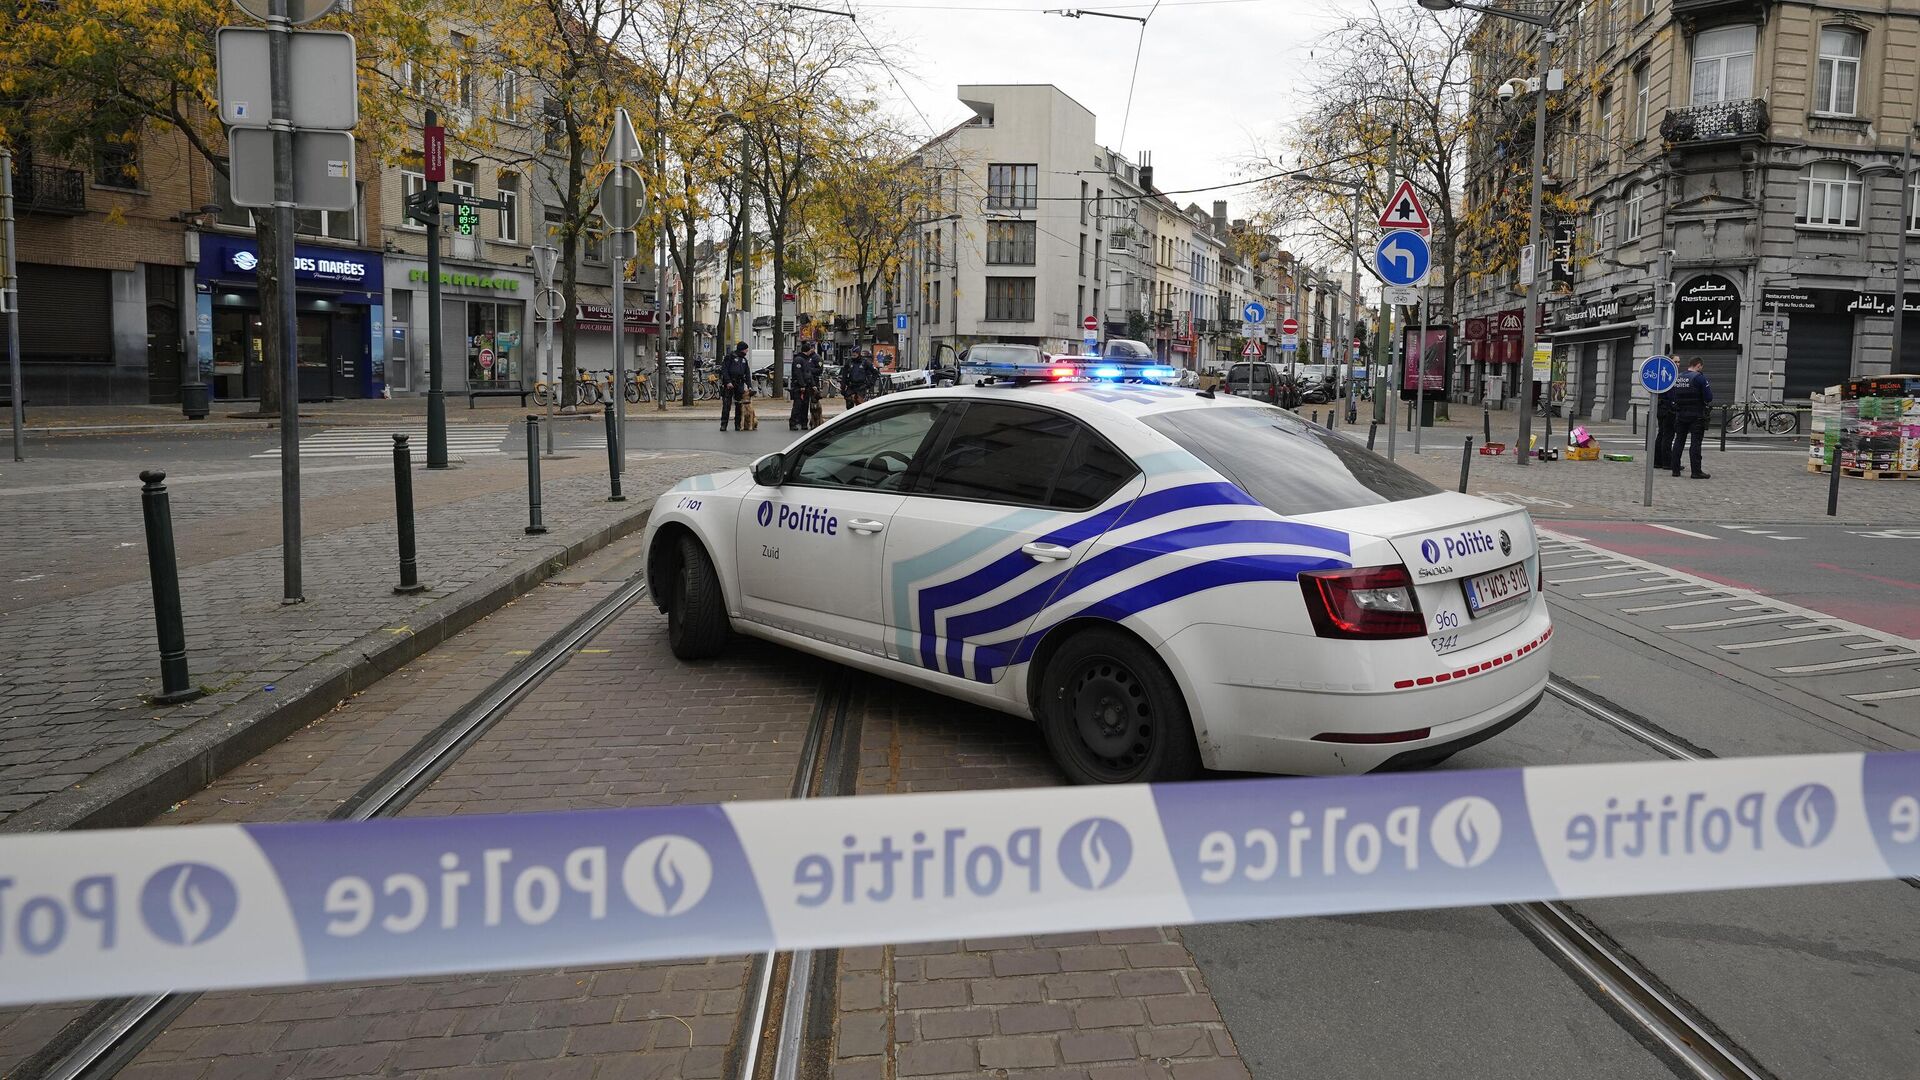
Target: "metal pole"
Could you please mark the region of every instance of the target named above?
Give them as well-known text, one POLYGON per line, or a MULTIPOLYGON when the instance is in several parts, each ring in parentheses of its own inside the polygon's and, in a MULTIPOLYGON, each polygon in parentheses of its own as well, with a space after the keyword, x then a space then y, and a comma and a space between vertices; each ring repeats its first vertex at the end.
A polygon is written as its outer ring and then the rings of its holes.
POLYGON ((161 471, 144 471, 139 474, 143 484, 141 496, 162 675, 162 692, 150 698, 155 704, 170 705, 202 697, 202 691, 191 686, 168 494, 163 484, 166 474, 161 471))
MULTIPOLYGON (((427 421, 428 435, 426 467, 430 469, 445 469, 449 467, 446 436, 440 258, 440 182, 436 178, 426 181, 428 310, 429 358, 429 384, 427 421)), ((436 110, 428 109, 425 114, 425 127, 438 126, 436 110)))
POLYGON ((1539 281, 1544 260, 1538 257, 1542 223, 1543 178, 1547 111, 1547 86, 1550 72, 1551 48, 1557 37, 1550 26, 1542 26, 1539 36, 1538 86, 1535 95, 1535 112, 1527 251, 1533 254, 1531 280, 1527 281, 1523 333, 1523 362, 1527 365, 1518 426, 1518 462, 1523 468, 1530 463, 1530 449, 1534 352, 1536 345, 1536 328, 1539 312, 1539 281))
MULTIPOLYGON (((624 385, 626 377, 624 320, 625 316, 625 279, 629 256, 628 241, 636 235, 626 230, 617 230, 609 238, 614 247, 615 257, 612 261, 612 314, 613 376, 612 399, 604 408, 608 421, 608 449, 613 458, 613 474, 617 478, 623 455, 620 441, 624 425, 624 385)), ((615 168, 616 183, 624 200, 626 166, 618 163, 615 168)), ((691 372, 683 368, 683 377, 691 377, 691 372)))
MULTIPOLYGON (((1774 374, 1779 371, 1778 355, 1780 332, 1779 321, 1779 308, 1777 297, 1771 305, 1773 315, 1771 329, 1769 336, 1769 402, 1773 401, 1772 382, 1774 374)), ((1893 353, 1897 359, 1900 346, 1898 337, 1900 320, 1896 320, 1895 329, 1896 336, 1893 346, 1893 353)), ((1899 245, 1904 249, 1906 232, 1902 228, 1899 245)), ((1904 266, 1905 259, 1903 250, 1897 260, 1904 266)), ((1898 287, 1904 287, 1903 281, 1898 287)))
POLYGON ((602 412, 605 422, 610 475, 610 491, 609 502, 627 501, 621 490, 621 461, 617 436, 615 428, 616 418, 613 409, 607 409, 602 412))
POLYGON ((1474 447, 1474 436, 1468 435, 1465 440, 1463 447, 1458 491, 1464 494, 1467 490, 1470 468, 1474 447))
POLYGON ((527 535, 543 534, 548 531, 542 520, 542 503, 539 446, 539 431, 540 419, 538 415, 527 415, 526 420, 526 435, 529 506, 529 523, 524 530, 527 535))
POLYGON ((19 335, 20 318, 15 233, 15 217, 13 193, 13 162, 10 150, 0 148, 0 219, 4 224, 4 237, 6 248, 5 275, 0 287, 8 292, 12 301, 8 321, 8 349, 13 457, 15 461, 24 461, 23 435, 24 423, 24 392, 19 335))
POLYGON ((424 591, 429 587, 418 581, 413 491, 411 480, 411 454, 408 434, 394 434, 393 455, 400 582, 393 591, 399 594, 412 594, 424 591))
MULTIPOLYGON (((1839 442, 1835 441, 1832 447, 1831 455, 1828 460, 1829 484, 1826 515, 1830 517, 1836 516, 1841 474, 1840 449, 1839 442)), ((1823 451, 1826 444, 1826 439, 1823 431, 1823 451)))
POLYGON ((1425 363, 1426 357, 1430 318, 1431 286, 1423 284, 1422 291, 1420 333, 1417 342, 1419 351, 1415 364, 1416 395, 1414 422, 1414 449, 1417 456, 1422 452, 1424 426, 1426 426, 1424 404, 1425 363))
MULTIPOLYGON (((1670 250, 1663 248, 1656 254, 1654 290, 1655 302, 1652 355, 1665 355, 1668 290, 1668 278, 1670 271, 1670 250)), ((1643 507, 1652 506, 1656 421, 1658 404, 1656 395, 1648 394, 1648 423, 1645 433, 1645 449, 1643 507)))
POLYGON ((273 225, 276 238, 275 272, 279 310, 266 315, 278 321, 281 350, 281 391, 280 414, 283 560, 283 604, 303 602, 299 452, 299 390, 294 205, 293 146, 290 93, 290 56, 292 27, 287 0, 272 0, 269 17, 274 175, 273 225))
MULTIPOLYGON (((1397 448, 1397 401, 1403 381, 1400 362, 1395 355, 1403 356, 1403 348, 1396 353, 1395 345, 1386 336, 1392 320, 1393 304, 1386 302, 1383 290, 1381 334, 1386 344, 1385 356, 1389 382, 1385 398, 1384 417, 1386 421, 1389 460, 1395 459, 1397 448)), ((1390 190, 1396 190, 1401 177, 1400 168, 1401 147, 1398 126, 1392 129, 1392 141, 1389 162, 1391 173, 1389 179, 1390 190)))
POLYGON ((1352 188, 1355 201, 1354 211, 1350 219, 1350 266, 1349 283, 1350 316, 1347 339, 1357 343, 1350 348, 1344 340, 1341 349, 1347 354, 1343 363, 1347 376, 1343 381, 1347 384, 1347 423, 1352 424, 1357 423, 1357 409, 1351 372, 1353 361, 1359 357, 1357 344, 1360 322, 1358 235, 1358 218, 1360 214, 1362 187, 1356 184, 1352 188))
POLYGON ((1370 421, 1368 433, 1367 447, 1370 452, 1374 450, 1377 433, 1380 424, 1380 420, 1370 421))
POLYGON ((1902 363, 1903 333, 1906 307, 1907 246, 1912 207, 1909 187, 1911 183, 1912 125, 1908 124, 1904 140, 1902 162, 1898 183, 1900 213, 1895 270, 1894 301, 1894 316, 1890 349, 1890 371, 1900 371, 1902 363))
POLYGON ((545 454, 550 457, 555 455, 554 430, 557 425, 554 420, 555 400, 558 396, 558 381, 554 376, 552 370, 552 344, 553 318, 544 319, 542 347, 542 366, 550 388, 546 402, 545 454))

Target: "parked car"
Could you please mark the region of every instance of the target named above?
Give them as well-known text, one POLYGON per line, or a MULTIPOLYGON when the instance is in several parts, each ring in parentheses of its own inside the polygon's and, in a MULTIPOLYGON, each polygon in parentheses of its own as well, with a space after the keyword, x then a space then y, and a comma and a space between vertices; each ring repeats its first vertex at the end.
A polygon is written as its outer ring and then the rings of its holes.
POLYGON ((1300 388, 1293 378, 1279 365, 1271 362, 1252 361, 1235 363, 1228 368, 1221 385, 1232 395, 1252 398, 1286 408, 1296 408, 1301 402, 1300 388))

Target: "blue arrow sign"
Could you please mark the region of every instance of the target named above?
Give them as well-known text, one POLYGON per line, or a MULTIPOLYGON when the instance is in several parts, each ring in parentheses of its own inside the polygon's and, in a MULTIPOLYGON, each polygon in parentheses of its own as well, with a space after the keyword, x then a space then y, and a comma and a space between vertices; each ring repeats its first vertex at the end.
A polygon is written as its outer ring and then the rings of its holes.
POLYGON ((1264 322, 1266 315, 1266 310, 1261 303, 1254 301, 1246 304, 1243 309, 1243 319, 1249 323, 1259 324, 1264 322))
POLYGON ((1671 389, 1677 381, 1678 369, 1673 359, 1664 355, 1653 355, 1643 362, 1640 371, 1640 381, 1652 394, 1662 394, 1671 389))
POLYGON ((895 317, 895 330, 903 331, 908 328, 908 315, 904 314, 897 314, 895 317))
POLYGON ((1427 241, 1417 233, 1395 230, 1384 235, 1376 246, 1375 267, 1382 280, 1392 286, 1409 286, 1417 284, 1427 276, 1430 263, 1430 248, 1427 241))

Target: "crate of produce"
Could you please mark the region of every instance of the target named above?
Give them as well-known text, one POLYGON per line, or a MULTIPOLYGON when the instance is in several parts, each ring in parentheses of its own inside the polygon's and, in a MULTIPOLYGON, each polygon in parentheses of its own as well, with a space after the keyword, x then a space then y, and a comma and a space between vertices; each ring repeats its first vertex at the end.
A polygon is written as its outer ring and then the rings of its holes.
POLYGON ((1490 442, 1482 445, 1478 449, 1478 454, 1485 456, 1496 456, 1503 455, 1507 449, 1506 444, 1498 442, 1490 442))
POLYGON ((1572 461, 1595 461, 1600 459, 1600 450, 1596 445, 1587 447, 1569 447, 1565 453, 1566 459, 1572 461))

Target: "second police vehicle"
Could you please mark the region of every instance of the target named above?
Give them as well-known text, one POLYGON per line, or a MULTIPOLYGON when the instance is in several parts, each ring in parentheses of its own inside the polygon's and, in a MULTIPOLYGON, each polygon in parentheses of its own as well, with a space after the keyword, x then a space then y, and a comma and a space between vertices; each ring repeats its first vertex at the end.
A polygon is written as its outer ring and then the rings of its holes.
POLYGON ((1348 773, 1429 765, 1506 729, 1533 709, 1546 687, 1551 629, 1533 523, 1522 509, 1437 488, 1343 436, 1259 401, 1162 385, 1177 374, 1170 366, 1102 358, 981 365, 988 382, 887 397, 852 410, 748 468, 689 478, 657 501, 647 530, 648 578, 677 656, 695 660, 720 653, 735 630, 1034 721, 1066 775, 1085 784, 1178 780, 1207 768, 1294 774, 1348 773))

